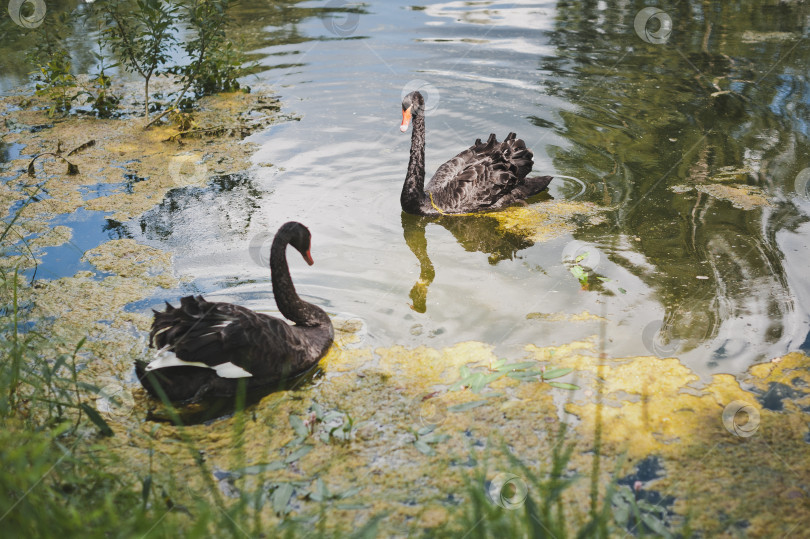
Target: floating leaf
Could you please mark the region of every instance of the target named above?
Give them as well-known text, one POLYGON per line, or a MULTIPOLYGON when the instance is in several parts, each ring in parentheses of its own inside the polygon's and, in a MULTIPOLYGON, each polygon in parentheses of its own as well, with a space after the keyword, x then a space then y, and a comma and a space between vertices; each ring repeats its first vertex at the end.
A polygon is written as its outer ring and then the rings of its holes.
POLYGON ((641 519, 646 526, 649 527, 652 532, 658 536, 663 538, 668 539, 672 537, 672 535, 666 527, 662 521, 655 517, 646 513, 641 513, 641 519))
POLYGON ((276 514, 284 514, 288 511, 287 506, 293 494, 293 486, 289 483, 281 483, 274 491, 271 498, 273 509, 276 514))
POLYGON ((631 507, 629 503, 622 496, 614 495, 612 502, 613 509, 612 507, 613 516, 616 522, 625 527, 629 520, 631 507))
POLYGON ((551 386, 562 389, 572 390, 576 390, 580 389, 580 387, 574 384, 559 382, 552 381, 547 383, 551 386))
POLYGON ((506 363, 507 359, 503 358, 505 359, 500 359, 493 361, 490 365, 490 369, 493 370, 497 370, 506 363))
POLYGON ((337 496, 341 499, 345 499, 353 496, 360 492, 362 489, 362 487, 356 486, 348 489, 342 493, 341 493, 337 496))
POLYGON ((425 436, 419 438, 419 440, 427 444, 434 444, 442 442, 451 437, 447 434, 432 434, 425 436))
POLYGON ((448 407, 447 410, 450 412, 461 412, 476 408, 483 405, 488 402, 485 400, 480 400, 476 401, 472 401, 464 403, 453 405, 448 407))
POLYGON ((331 411, 326 413, 321 420, 322 422, 327 423, 337 420, 342 424, 346 416, 342 413, 337 411, 331 411))
POLYGON ((581 284, 586 285, 588 281, 588 275, 585 269, 579 265, 575 265, 570 268, 570 272, 579 280, 581 284))
POLYGON ((306 437, 309 433, 306 427, 300 417, 296 415, 291 414, 289 417, 289 421, 293 429, 299 437, 306 437))
POLYGON ((429 456, 432 456, 436 454, 434 450, 428 445, 420 440, 414 441, 414 446, 422 453, 429 456))
POLYGON ((306 440, 306 436, 297 436, 297 437, 293 439, 284 446, 285 447, 292 447, 297 446, 304 442, 306 440))
POLYGON ((523 380, 539 376, 543 374, 543 371, 536 369, 526 371, 513 371, 506 374, 506 376, 516 379, 523 380))
MULTIPOLYGON (((364 504, 336 504, 335 507, 342 510, 357 510, 366 509, 368 506, 364 504)), ((368 537, 376 537, 376 535, 371 535, 368 537)), ((355 537, 362 536, 356 534, 355 537)))
POLYGON ((331 497, 326 486, 321 478, 317 478, 314 491, 309 494, 309 498, 314 501, 319 502, 329 499, 331 497))
POLYGON ((500 372, 509 371, 525 370, 526 369, 537 366, 537 363, 533 361, 528 361, 526 362, 520 362, 502 365, 496 369, 500 372))
POLYGON ((321 478, 318 478, 316 482, 316 486, 318 493, 324 497, 325 498, 329 497, 329 493, 327 488, 325 484, 321 478))
POLYGON ((476 376, 474 376, 469 385, 471 390, 476 393, 479 393, 487 385, 492 382, 503 376, 503 373, 494 373, 490 374, 476 373, 476 376))
POLYGON ((288 464, 293 462, 299 459, 307 454, 312 450, 314 446, 310 445, 304 445, 299 448, 295 451, 286 457, 284 462, 288 464))
POLYGON ((543 373, 543 378, 547 380, 556 378, 561 377, 568 374, 574 370, 571 368, 554 368, 543 373))
POLYGON ((286 466, 282 461, 274 461, 269 463, 249 466, 232 472, 232 474, 238 477, 242 475, 255 475, 267 471, 273 471, 285 468, 286 466))
POLYGON ((417 436, 423 436, 432 432, 438 426, 434 424, 430 424, 425 426, 421 428, 416 432, 417 436))

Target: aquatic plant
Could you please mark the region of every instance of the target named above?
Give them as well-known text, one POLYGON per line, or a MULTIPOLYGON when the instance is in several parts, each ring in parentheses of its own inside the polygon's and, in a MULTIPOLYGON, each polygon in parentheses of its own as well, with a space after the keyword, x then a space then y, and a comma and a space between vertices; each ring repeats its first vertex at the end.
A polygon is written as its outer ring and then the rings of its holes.
POLYGON ((92 105, 98 116, 104 118, 111 116, 121 99, 111 91, 112 79, 106 74, 105 69, 109 69, 119 66, 118 62, 109 65, 105 65, 105 61, 104 46, 105 42, 103 33, 100 33, 96 42, 98 48, 98 52, 94 51, 92 53, 98 63, 98 71, 94 77, 90 80, 93 92, 89 92, 88 102, 92 105))
POLYGON ((113 52, 120 54, 122 63, 127 71, 139 74, 144 79, 144 109, 147 122, 149 118, 150 103, 149 85, 151 78, 164 72, 162 68, 170 58, 170 49, 176 43, 175 32, 175 16, 177 12, 177 6, 161 0, 137 0, 134 4, 127 2, 105 1, 100 6, 106 15, 111 26, 111 30, 108 36, 113 52))
MULTIPOLYGON (((688 521, 675 532, 670 530, 665 520, 666 509, 639 499, 631 489, 616 482, 619 465, 602 493, 591 497, 591 506, 587 515, 579 515, 570 511, 574 506, 566 496, 573 485, 583 478, 568 471, 576 443, 568 438, 568 425, 559 423, 547 468, 533 468, 512 453, 507 445, 501 442, 499 454, 507 459, 500 464, 513 471, 491 474, 497 467, 489 465, 492 450, 488 447, 471 477, 465 478, 466 499, 450 522, 443 526, 437 536, 457 536, 461 534, 472 538, 503 537, 560 538, 573 537, 590 537, 605 538, 619 536, 691 537, 688 521)), ((596 486, 598 482, 598 466, 592 470, 590 480, 596 486)), ((598 447, 594 459, 599 460, 598 447)))
POLYGON ((475 393, 479 393, 490 383, 504 377, 513 378, 522 381, 539 381, 560 389, 574 390, 579 389, 578 385, 554 381, 550 381, 564 376, 572 372, 572 368, 553 368, 547 370, 545 366, 540 366, 534 361, 508 363, 508 359, 499 359, 491 363, 485 371, 480 369, 474 370, 465 365, 460 366, 460 379, 449 387, 451 391, 468 388, 475 393))
POLYGON ((56 15, 47 15, 47 24, 40 25, 36 30, 36 43, 26 54, 28 60, 37 68, 31 75, 35 83, 36 95, 46 97, 50 103, 48 116, 53 117, 57 114, 67 114, 71 109, 73 100, 78 96, 77 82, 71 71, 72 67, 72 61, 65 44, 65 37, 70 20, 69 15, 63 12, 56 15))
POLYGON ((184 83, 184 91, 192 86, 197 98, 221 92, 238 90, 240 86, 236 78, 244 74, 242 55, 226 38, 225 28, 232 21, 226 12, 234 4, 234 0, 184 0, 181 4, 186 19, 194 34, 194 38, 186 41, 183 46, 187 54, 192 60, 189 64, 172 69, 175 73, 180 75, 184 83))
POLYGON ((176 111, 179 107, 186 110, 193 106, 193 100, 186 97, 187 92, 193 88, 196 98, 221 92, 235 91, 241 87, 237 79, 248 71, 243 65, 244 59, 241 51, 233 47, 232 43, 226 39, 225 29, 231 20, 227 13, 228 9, 234 4, 235 0, 180 0, 179 7, 185 21, 193 33, 194 37, 184 42, 183 47, 191 62, 182 66, 174 66, 167 71, 179 76, 183 86, 172 105, 147 125, 153 124, 172 111, 176 111))

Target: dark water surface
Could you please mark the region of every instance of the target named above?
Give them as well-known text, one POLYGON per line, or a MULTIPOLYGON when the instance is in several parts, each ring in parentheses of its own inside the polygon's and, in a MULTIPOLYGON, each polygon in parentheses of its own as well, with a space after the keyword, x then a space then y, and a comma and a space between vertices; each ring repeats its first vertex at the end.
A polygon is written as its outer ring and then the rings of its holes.
POLYGON ((808 346, 810 207, 808 133, 810 43, 807 39, 810 11, 804 4, 771 2, 659 2, 660 13, 637 31, 633 24, 644 2, 455 2, 424 4, 389 2, 358 4, 244 0, 234 12, 243 35, 264 69, 245 83, 272 85, 292 119, 250 138, 260 146, 249 174, 213 179, 209 188, 177 190, 139 220, 122 224, 124 235, 174 251, 176 272, 194 277, 192 289, 214 300, 237 301, 254 309, 271 310, 269 272, 256 262, 271 240, 267 234, 289 219, 303 222, 313 231, 313 268, 291 255, 292 274, 300 293, 340 317, 364 320, 366 346, 443 345, 477 339, 497 346, 497 352, 517 358, 526 344, 557 345, 605 332, 608 356, 676 355, 699 374, 743 372, 750 364, 808 346), (402 93, 420 87, 427 98, 427 175, 479 137, 516 131, 534 153, 534 173, 569 176, 581 180, 555 179, 549 191, 554 198, 592 202, 607 209, 600 224, 583 224, 572 234, 540 244, 503 236, 490 220, 427 223, 401 214, 399 199, 411 137, 398 131, 402 93), (570 252, 585 252, 596 273, 610 282, 584 291, 562 259, 570 252), (533 313, 580 313, 585 311, 604 317, 606 322, 547 321, 533 313))

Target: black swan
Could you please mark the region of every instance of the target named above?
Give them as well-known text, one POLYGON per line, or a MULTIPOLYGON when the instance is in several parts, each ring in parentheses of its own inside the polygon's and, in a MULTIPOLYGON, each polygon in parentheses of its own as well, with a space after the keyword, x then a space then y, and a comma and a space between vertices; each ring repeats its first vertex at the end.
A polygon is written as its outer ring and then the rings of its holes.
POLYGON ((291 279, 286 257, 286 247, 289 243, 298 250, 310 266, 314 263, 309 251, 311 235, 306 227, 296 222, 288 222, 280 227, 273 240, 270 255, 271 280, 276 303, 281 313, 296 325, 291 326, 282 320, 233 304, 208 302, 201 296, 181 297, 179 309, 168 304, 164 312, 155 311, 150 334, 150 346, 158 349, 155 359, 149 363, 136 361, 136 374, 149 393, 159 398, 160 394, 153 385, 158 383, 169 400, 195 402, 206 396, 225 397, 234 395, 241 380, 248 389, 276 384, 301 373, 313 366, 325 355, 333 342, 334 332, 330 318, 322 309, 301 299, 297 294, 291 279))
POLYGON ((473 145, 439 167, 425 189, 424 184, 425 175, 424 160, 425 136, 424 98, 417 90, 406 95, 402 103, 403 115, 400 130, 405 133, 412 121, 413 127, 409 164, 400 199, 402 209, 407 213, 433 216, 437 215, 471 213, 500 209, 511 205, 523 203, 525 199, 543 191, 552 180, 552 176, 526 177, 533 167, 532 153, 521 139, 517 139, 515 133, 510 133, 503 142, 498 142, 495 134, 491 134, 485 145, 479 138, 473 145))

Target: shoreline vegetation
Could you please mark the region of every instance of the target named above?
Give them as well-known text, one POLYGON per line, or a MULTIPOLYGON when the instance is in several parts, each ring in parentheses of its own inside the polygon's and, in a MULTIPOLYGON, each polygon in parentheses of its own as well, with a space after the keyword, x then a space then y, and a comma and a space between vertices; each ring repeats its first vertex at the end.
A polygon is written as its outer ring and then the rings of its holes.
MULTIPOLYGON (((600 351, 601 318, 588 313, 559 321, 590 325, 594 338, 545 348, 528 342, 523 358, 500 359, 485 342, 461 342, 447 348, 363 347, 357 320, 336 320, 336 344, 316 371, 296 385, 207 423, 179 426, 168 420, 175 412, 149 399, 133 378, 132 362, 147 355, 148 313, 127 307, 181 287, 191 278, 175 273, 170 252, 128 238, 125 228, 178 189, 206 189, 239 181, 251 165, 253 147, 242 139, 281 121, 294 121, 268 89, 254 86, 248 94, 232 81, 243 75, 238 52, 222 45, 229 2, 164 3, 146 0, 120 4, 134 12, 100 11, 114 38, 98 42, 101 69, 93 75, 73 76, 58 33, 67 16, 44 25, 36 90, 0 99, 6 131, 0 141, 6 160, 0 163, 0 463, 0 521, 6 537, 259 536, 373 537, 388 535, 438 537, 788 536, 801 534, 810 519, 810 418, 810 376, 805 355, 795 353, 753 366, 741 380, 725 374, 701 381, 675 358, 604 358, 600 351), (73 245, 73 230, 62 218, 78 214, 104 227, 107 238, 86 252, 74 246, 76 272, 49 276, 39 267, 48 249, 73 245), (188 68, 167 69, 165 49, 171 41, 164 9, 183 10, 199 37, 187 43, 188 68), (123 17, 164 46, 141 52, 128 40, 123 17), (142 83, 111 80, 108 69, 128 56, 142 83), (106 51, 120 55, 104 69, 106 51), (195 78, 194 69, 213 75, 213 79, 195 78), (218 4, 224 17, 205 10, 218 4), (225 56, 207 59, 213 49, 225 56)), ((522 229, 538 242, 600 217, 588 205, 548 204, 554 224, 523 207, 503 214, 503 227, 522 229)), ((579 281, 588 286, 586 271, 580 266, 579 281)))

